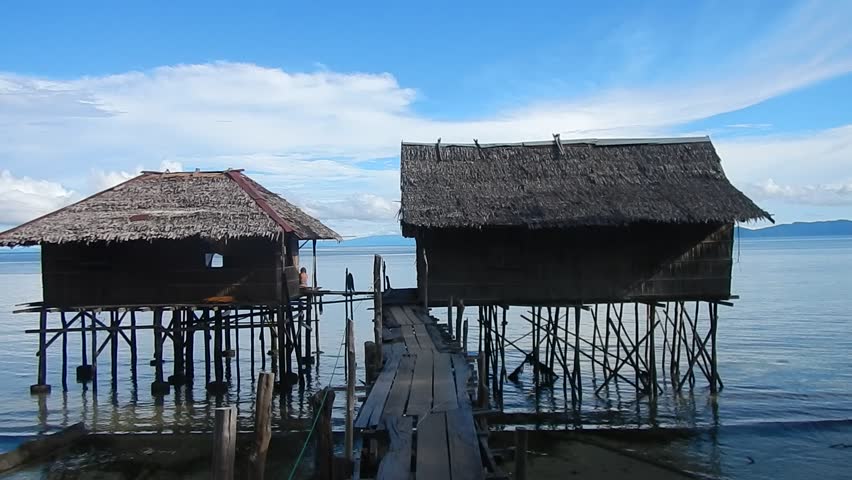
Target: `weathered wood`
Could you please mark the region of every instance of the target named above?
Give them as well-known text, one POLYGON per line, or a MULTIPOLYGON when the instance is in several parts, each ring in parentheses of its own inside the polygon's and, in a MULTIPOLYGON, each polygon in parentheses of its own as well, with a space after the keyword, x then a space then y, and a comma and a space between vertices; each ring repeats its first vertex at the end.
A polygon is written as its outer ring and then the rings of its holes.
POLYGON ((274 374, 267 372, 261 372, 258 377, 255 409, 254 438, 249 458, 249 467, 250 477, 254 480, 263 480, 265 472, 266 458, 271 435, 272 400, 274 383, 274 374))
POLYGON ((381 371, 375 383, 374 383, 366 400, 360 409, 355 422, 355 427, 360 429, 375 427, 379 425, 384 407, 395 378, 401 358, 401 352, 397 349, 387 349, 389 357, 385 364, 385 368, 381 371))
POLYGON ((489 403, 486 376, 485 357, 480 354, 477 358, 477 362, 478 370, 477 375, 478 379, 477 400, 477 406, 481 408, 487 408, 489 403))
POLYGON ((388 450, 382 459, 378 467, 377 480, 388 480, 407 479, 410 477, 412 448, 412 417, 397 416, 386 419, 384 423, 389 439, 389 445, 388 450))
POLYGON ((454 378, 457 400, 459 406, 470 404, 470 399, 467 388, 470 372, 467 362, 467 359, 461 355, 452 355, 451 359, 454 371, 454 378))
POLYGON ((317 480, 332 480, 336 479, 335 470, 334 447, 332 435, 332 412, 335 395, 333 389, 326 387, 312 396, 310 401, 318 417, 316 427, 316 450, 314 458, 314 467, 317 480))
POLYGON ((527 461, 528 439, 528 432, 526 428, 518 427, 515 431, 515 464, 513 480, 526 480, 527 476, 527 461))
POLYGON ((450 472, 449 446, 447 439, 447 432, 446 415, 443 411, 424 416, 420 419, 417 426, 416 468, 417 478, 430 479, 450 479, 450 472))
POLYGON ((43 309, 40 313, 39 324, 39 339, 38 362, 37 384, 32 386, 31 387, 31 393, 45 393, 49 392, 49 388, 46 383, 47 368, 46 364, 47 360, 46 350, 47 338, 46 340, 47 320, 47 311, 43 309))
POLYGON ((194 376, 194 344, 196 327, 194 311, 190 310, 186 310, 186 326, 185 358, 184 363, 186 380, 191 383, 194 376))
POLYGON ((464 354, 467 354, 468 348, 468 320, 465 318, 463 322, 462 341, 462 350, 464 354))
MULTIPOLYGON (((63 391, 68 391, 67 382, 67 377, 68 361, 67 354, 68 340, 68 336, 67 332, 62 334, 62 385, 63 391)), ((62 327, 65 331, 68 327, 68 324, 65 312, 61 312, 61 321, 62 327)))
POLYGON ((396 375, 385 405, 382 415, 382 419, 396 416, 400 416, 404 413, 406 404, 410 395, 412 380, 416 357, 409 355, 403 355, 400 360, 396 375))
POLYGON ((453 313, 454 299, 451 295, 448 303, 447 313, 447 317, 448 333, 452 338, 454 330, 453 327, 453 313))
POLYGON ((173 364, 173 375, 171 379, 172 384, 178 386, 183 384, 185 379, 184 364, 183 318, 184 316, 182 310, 174 309, 172 319, 172 326, 173 364))
POLYGON ((459 406, 456 392, 456 388, 453 375, 450 354, 435 354, 433 362, 433 390, 434 394, 432 411, 445 411, 457 409, 459 406))
POLYGON ((411 391, 410 396, 406 410, 406 414, 411 415, 424 415, 430 411, 432 404, 433 370, 433 355, 431 350, 422 350, 417 352, 415 365, 411 385, 411 391))
POLYGON ((213 459, 211 477, 215 480, 233 480, 234 476, 234 468, 237 422, 237 411, 235 406, 215 408, 214 432, 213 441, 213 459))
POLYGON ((455 338, 457 342, 462 342, 462 325, 464 309, 465 308, 463 299, 459 299, 456 305, 456 325, 455 338))
POLYGON ((133 310, 130 311, 130 345, 131 367, 131 377, 135 383, 137 376, 138 348, 137 337, 136 312, 133 310))
POLYGON ((479 444, 473 419, 469 405, 461 408, 446 411, 447 434, 450 457, 451 475, 452 480, 478 480, 484 478, 480 454, 479 444))
POLYGON ((711 312, 710 315, 711 347, 710 363, 711 369, 711 382, 710 380, 711 392, 716 393, 718 390, 719 378, 717 365, 716 337, 718 313, 718 304, 709 304, 711 312))

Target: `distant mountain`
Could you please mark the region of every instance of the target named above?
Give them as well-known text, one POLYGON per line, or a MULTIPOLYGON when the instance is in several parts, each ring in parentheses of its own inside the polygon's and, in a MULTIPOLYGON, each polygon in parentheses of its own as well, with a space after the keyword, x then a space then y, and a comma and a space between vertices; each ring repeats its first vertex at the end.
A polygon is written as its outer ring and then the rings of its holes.
POLYGON ((317 245, 325 248, 338 246, 345 247, 377 247, 400 246, 415 246, 415 239, 405 238, 399 235, 379 235, 377 236, 371 236, 347 239, 340 243, 334 242, 321 242, 317 245))
POLYGON ((776 225, 769 227, 757 229, 750 229, 742 227, 738 227, 740 238, 763 238, 786 237, 805 237, 828 236, 852 236, 852 221, 848 220, 836 220, 832 221, 806 222, 795 222, 791 224, 776 225))

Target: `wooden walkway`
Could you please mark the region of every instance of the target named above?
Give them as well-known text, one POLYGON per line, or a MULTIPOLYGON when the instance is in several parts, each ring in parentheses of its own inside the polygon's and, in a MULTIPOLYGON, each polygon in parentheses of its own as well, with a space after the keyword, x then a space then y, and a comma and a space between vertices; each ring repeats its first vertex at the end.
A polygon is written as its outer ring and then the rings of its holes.
POLYGON ((383 338, 384 366, 360 410, 355 422, 355 428, 363 432, 381 432, 387 435, 387 451, 379 459, 377 479, 410 479, 466 480, 484 478, 478 438, 467 388, 470 370, 465 356, 454 347, 423 308, 410 305, 384 305, 384 333, 383 338))

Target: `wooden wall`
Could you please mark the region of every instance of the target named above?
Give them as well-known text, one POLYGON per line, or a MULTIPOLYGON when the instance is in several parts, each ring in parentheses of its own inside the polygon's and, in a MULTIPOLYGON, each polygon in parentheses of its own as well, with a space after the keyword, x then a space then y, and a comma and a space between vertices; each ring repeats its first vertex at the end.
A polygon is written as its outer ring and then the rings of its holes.
POLYGON ((466 305, 506 303, 518 305, 639 300, 708 299, 728 298, 730 294, 733 236, 732 225, 708 224, 684 225, 656 224, 638 224, 627 227, 605 227, 556 230, 497 229, 467 230, 420 230, 417 234, 418 251, 417 260, 419 292, 422 300, 427 283, 429 304, 444 306, 451 296, 464 299, 466 305))
POLYGON ((44 301, 49 305, 68 306, 97 305, 199 303, 212 296, 232 296, 239 302, 275 303, 281 299, 282 284, 286 279, 283 268, 281 239, 248 238, 213 244, 197 237, 192 239, 83 244, 79 243, 42 245, 42 268, 44 301), (222 268, 211 268, 205 265, 205 256, 208 252, 222 254, 222 268))

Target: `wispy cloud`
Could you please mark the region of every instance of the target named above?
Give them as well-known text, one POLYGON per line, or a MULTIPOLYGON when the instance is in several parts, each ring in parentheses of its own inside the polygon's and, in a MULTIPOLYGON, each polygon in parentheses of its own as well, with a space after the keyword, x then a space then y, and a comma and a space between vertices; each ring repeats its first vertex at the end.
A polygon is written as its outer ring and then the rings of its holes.
POLYGON ((813 185, 780 185, 771 178, 762 183, 749 185, 746 190, 757 199, 779 199, 785 201, 810 205, 835 206, 852 205, 852 182, 844 183, 813 185))

